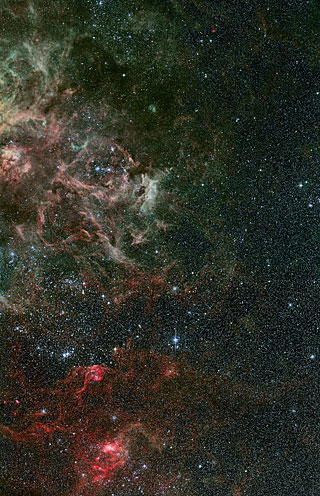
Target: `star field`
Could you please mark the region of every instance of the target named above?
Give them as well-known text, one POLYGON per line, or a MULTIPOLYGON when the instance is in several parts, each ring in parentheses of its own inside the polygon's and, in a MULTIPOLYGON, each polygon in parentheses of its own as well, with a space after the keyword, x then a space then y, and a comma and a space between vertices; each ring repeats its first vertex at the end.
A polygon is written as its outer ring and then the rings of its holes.
POLYGON ((318 495, 320 484, 317 466, 319 446, 319 166, 319 115, 318 26, 320 14, 317 2, 284 1, 142 0, 1 1, 0 10, 0 314, 2 341, 0 357, 0 496, 213 496, 318 495))

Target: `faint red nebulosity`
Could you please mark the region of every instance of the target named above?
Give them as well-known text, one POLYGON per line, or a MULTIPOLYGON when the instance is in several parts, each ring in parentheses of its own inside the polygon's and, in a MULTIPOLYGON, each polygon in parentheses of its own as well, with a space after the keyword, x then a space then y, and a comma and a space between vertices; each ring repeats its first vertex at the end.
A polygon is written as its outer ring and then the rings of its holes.
POLYGON ((178 376, 178 370, 176 364, 172 363, 168 363, 167 367, 164 370, 164 376, 168 378, 174 378, 178 376))
MULTIPOLYGON (((172 382, 179 377, 181 365, 171 357, 163 356, 150 352, 139 352, 131 350, 129 345, 126 349, 117 349, 113 358, 113 368, 102 364, 76 368, 63 380, 50 389, 26 389, 24 399, 7 398, 2 402, 11 414, 12 421, 6 425, 0 423, 0 436, 8 442, 15 453, 9 472, 10 483, 23 495, 32 494, 36 487, 39 495, 66 496, 92 496, 103 494, 107 486, 112 493, 121 481, 130 481, 131 488, 145 487, 145 494, 157 494, 155 487, 166 486, 167 471, 158 467, 157 458, 161 466, 165 465, 167 456, 165 452, 170 446, 179 416, 186 406, 172 382), (18 462, 27 449, 29 462, 19 469, 18 462), (15 408, 22 408, 22 414, 16 419, 15 408), (140 466, 144 467, 137 477, 137 470, 140 466), (28 473, 33 473, 32 481, 28 480, 28 473)), ((178 477, 171 471, 170 479, 178 477)), ((184 441, 188 447, 188 438, 184 441)))

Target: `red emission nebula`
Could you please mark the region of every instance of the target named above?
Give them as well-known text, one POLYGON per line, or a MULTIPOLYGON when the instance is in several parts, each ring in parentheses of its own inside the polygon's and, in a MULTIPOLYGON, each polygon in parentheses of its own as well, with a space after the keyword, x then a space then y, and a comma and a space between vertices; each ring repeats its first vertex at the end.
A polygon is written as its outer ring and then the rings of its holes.
MULTIPOLYGON (((11 443, 13 455, 9 463, 10 485, 17 488, 18 494, 85 496, 121 494, 182 494, 188 477, 181 478, 180 468, 183 463, 183 459, 191 453, 200 439, 199 435, 203 429, 198 407, 203 405, 203 396, 207 389, 207 381, 189 368, 185 361, 158 355, 152 352, 139 352, 125 349, 115 351, 112 367, 97 365, 76 368, 69 373, 66 378, 49 389, 35 389, 20 378, 22 397, 7 397, 3 402, 12 419, 12 423, 0 424, 0 433, 7 443, 11 443)), ((211 398, 206 395, 206 408, 211 408, 211 398)), ((206 416, 208 423, 208 410, 206 416)))

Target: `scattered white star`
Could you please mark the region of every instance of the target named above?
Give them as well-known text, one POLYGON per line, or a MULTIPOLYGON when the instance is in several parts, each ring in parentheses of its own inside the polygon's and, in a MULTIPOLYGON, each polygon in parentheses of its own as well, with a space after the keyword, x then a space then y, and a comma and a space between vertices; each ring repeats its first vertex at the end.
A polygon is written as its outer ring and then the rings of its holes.
POLYGON ((180 339, 177 335, 177 333, 175 329, 175 333, 172 339, 171 340, 171 341, 174 345, 175 351, 179 348, 178 344, 180 340, 180 339))

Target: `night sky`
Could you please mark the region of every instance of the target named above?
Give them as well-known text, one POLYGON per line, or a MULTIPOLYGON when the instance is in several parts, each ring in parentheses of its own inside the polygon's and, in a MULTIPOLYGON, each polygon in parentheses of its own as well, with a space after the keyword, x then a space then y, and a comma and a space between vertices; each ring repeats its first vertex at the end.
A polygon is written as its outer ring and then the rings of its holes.
POLYGON ((0 0, 0 312, 1 334, 0 373, 0 496, 315 496, 320 494, 320 419, 319 192, 320 6, 317 0, 0 0))

